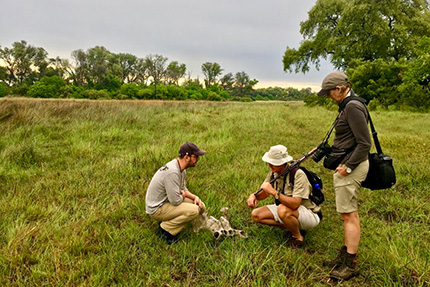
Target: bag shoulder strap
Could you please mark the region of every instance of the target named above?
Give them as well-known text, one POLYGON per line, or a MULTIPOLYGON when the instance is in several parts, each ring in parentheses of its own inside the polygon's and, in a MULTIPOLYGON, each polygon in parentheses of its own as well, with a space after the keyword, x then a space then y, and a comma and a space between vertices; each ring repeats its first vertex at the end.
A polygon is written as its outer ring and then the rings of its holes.
POLYGON ((382 154, 382 148, 379 141, 375 127, 371 118, 370 113, 366 105, 366 100, 360 97, 356 96, 354 92, 351 89, 351 93, 352 93, 349 97, 345 98, 339 106, 339 112, 342 112, 345 107, 346 107, 347 103, 353 100, 359 101, 359 102, 363 103, 364 106, 368 114, 369 123, 371 128, 373 140, 378 154, 382 154))
MULTIPOLYGON (((286 182, 286 178, 288 174, 292 172, 290 170, 288 173, 284 174, 283 186, 281 192, 282 193, 284 194, 286 182)), ((270 179, 271 181, 275 178, 273 172, 270 179)), ((293 169, 295 169, 294 167, 293 169)))
POLYGON ((356 95, 354 91, 352 89, 351 91, 351 95, 345 98, 339 105, 339 110, 338 108, 339 113, 344 110, 346 106, 350 101, 355 100, 360 102, 367 108, 366 106, 367 102, 366 100, 356 95))
MULTIPOLYGON (((372 136, 374 141, 375 147, 377 151, 378 154, 382 154, 383 153, 382 150, 377 134, 377 133, 374 127, 373 122, 370 115, 369 110, 368 113, 369 121, 372 133, 372 136)), ((367 110, 367 107, 366 108, 367 110)))
POLYGON ((298 169, 300 169, 300 166, 297 166, 293 168, 289 173, 290 174, 289 177, 289 181, 292 186, 294 186, 294 181, 295 175, 298 169))

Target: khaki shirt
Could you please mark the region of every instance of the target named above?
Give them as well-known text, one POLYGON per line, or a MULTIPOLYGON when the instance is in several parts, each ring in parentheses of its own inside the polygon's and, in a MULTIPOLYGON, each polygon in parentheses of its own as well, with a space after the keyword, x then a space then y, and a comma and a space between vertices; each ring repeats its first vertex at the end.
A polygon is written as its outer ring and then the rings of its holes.
MULTIPOLYGON (((294 188, 290 183, 290 174, 281 177, 273 183, 273 187, 278 191, 289 197, 298 197, 302 198, 301 206, 302 205, 316 213, 320 210, 320 206, 318 206, 313 202, 309 198, 310 193, 312 188, 306 175, 301 169, 298 169, 295 174, 294 181, 294 188), (284 178, 286 181, 284 190, 282 190, 284 186, 284 178)), ((273 174, 270 170, 264 182, 270 182, 273 178, 277 176, 277 174, 273 174)))

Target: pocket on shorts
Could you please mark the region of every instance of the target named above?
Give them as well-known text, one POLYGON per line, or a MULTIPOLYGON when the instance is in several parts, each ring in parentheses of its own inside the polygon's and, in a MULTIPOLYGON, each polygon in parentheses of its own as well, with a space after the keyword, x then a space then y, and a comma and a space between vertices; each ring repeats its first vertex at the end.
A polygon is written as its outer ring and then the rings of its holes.
POLYGON ((334 173, 333 178, 335 187, 336 186, 345 186, 349 185, 354 184, 354 181, 349 175, 345 177, 338 173, 334 173))

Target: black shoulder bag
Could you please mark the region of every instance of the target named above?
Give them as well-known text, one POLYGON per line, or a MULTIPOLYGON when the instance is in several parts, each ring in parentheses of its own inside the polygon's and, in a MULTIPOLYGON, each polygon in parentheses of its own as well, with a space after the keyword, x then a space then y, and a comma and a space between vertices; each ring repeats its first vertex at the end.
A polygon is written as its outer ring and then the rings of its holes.
POLYGON ((369 189, 373 190, 377 190, 391 188, 396 182, 396 177, 392 159, 391 157, 383 153, 379 140, 368 110, 369 121, 372 133, 373 139, 376 149, 377 153, 369 153, 369 170, 366 179, 362 182, 362 186, 369 189))

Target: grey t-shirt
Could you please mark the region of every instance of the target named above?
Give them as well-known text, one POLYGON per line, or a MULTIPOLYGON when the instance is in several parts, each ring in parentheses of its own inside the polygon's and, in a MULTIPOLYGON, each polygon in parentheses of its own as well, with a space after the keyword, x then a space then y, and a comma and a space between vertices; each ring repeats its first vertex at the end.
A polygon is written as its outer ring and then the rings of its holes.
POLYGON ((146 205, 146 214, 154 214, 159 207, 168 202, 176 206, 183 202, 183 198, 181 194, 180 190, 187 190, 185 183, 186 171, 181 172, 177 159, 174 159, 158 170, 153 177, 147 189, 145 207, 146 205))

